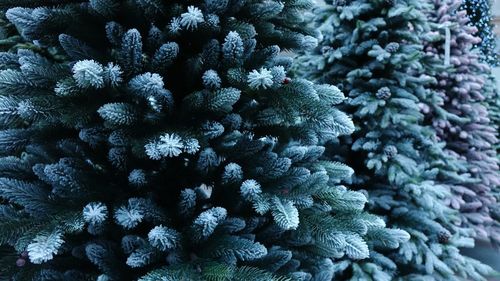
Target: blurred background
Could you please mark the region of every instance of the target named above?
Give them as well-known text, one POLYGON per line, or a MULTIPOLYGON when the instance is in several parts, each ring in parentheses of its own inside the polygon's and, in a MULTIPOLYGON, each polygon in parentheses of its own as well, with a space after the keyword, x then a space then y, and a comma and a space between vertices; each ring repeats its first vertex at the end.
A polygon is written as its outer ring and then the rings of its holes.
MULTIPOLYGON (((500 53, 500 0, 493 0, 492 12, 493 16, 493 20, 495 27, 495 32, 497 36, 497 45, 496 43, 497 48, 497 52, 500 53)), ((498 85, 500 85, 500 67, 496 67, 494 70, 495 76, 496 76, 498 85)), ((497 259, 500 260, 500 257, 497 259)))
MULTIPOLYGON (((481 242, 477 242, 476 247, 473 249, 464 252, 468 255, 472 257, 476 258, 493 267, 497 272, 499 272, 497 276, 488 280, 493 281, 500 281, 500 251, 497 249, 493 249, 489 243, 481 242)), ((497 53, 500 53, 500 0, 492 0, 492 8, 493 22, 495 26, 495 30, 497 45, 497 53)), ((496 66, 493 70, 498 86, 497 88, 500 89, 500 66, 496 66)))

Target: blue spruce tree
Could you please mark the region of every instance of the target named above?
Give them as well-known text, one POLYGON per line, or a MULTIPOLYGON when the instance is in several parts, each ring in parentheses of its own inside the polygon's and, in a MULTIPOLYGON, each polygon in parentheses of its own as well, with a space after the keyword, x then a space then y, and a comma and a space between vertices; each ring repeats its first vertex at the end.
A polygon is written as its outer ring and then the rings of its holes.
POLYGON ((23 39, 35 47, 0 53, 2 68, 0 72, 1 121, 0 142, 0 242, 10 254, 0 260, 3 275, 13 280, 147 280, 331 280, 341 262, 365 259, 379 251, 396 248, 409 239, 408 233, 397 228, 387 228, 382 219, 365 211, 366 196, 342 185, 354 172, 348 165, 326 159, 324 144, 354 131, 352 120, 335 106, 345 99, 336 86, 315 83, 289 75, 292 59, 280 54, 283 49, 309 49, 317 46, 316 33, 304 27, 303 12, 312 7, 312 1, 236 0, 175 1, 143 0, 118 1, 114 0, 65 1, 38 0, 34 1, 1 1, 7 17, 17 28, 23 39))
POLYGON ((454 196, 449 200, 451 207, 461 211, 462 223, 475 229, 477 239, 491 241, 495 246, 500 244, 500 221, 497 213, 500 196, 500 177, 496 149, 498 128, 494 121, 493 111, 487 109, 490 102, 498 102, 494 87, 491 87, 491 68, 480 60, 480 54, 473 45, 482 41, 476 36, 477 28, 470 26, 466 10, 459 10, 461 0, 440 1, 434 0, 427 16, 436 29, 433 36, 425 45, 428 64, 428 73, 437 78, 432 89, 435 94, 421 110, 434 127, 439 138, 446 143, 446 151, 456 159, 453 163, 467 178, 456 181, 452 189, 454 196), (450 37, 446 37, 447 29, 450 37))
POLYGON ((410 240, 401 244, 398 250, 381 252, 367 260, 347 262, 338 267, 338 276, 352 276, 352 280, 460 280, 464 279, 482 280, 492 271, 489 267, 460 253, 460 247, 473 247, 473 230, 460 225, 462 217, 457 210, 450 207, 448 202, 457 183, 467 180, 467 176, 456 166, 458 159, 443 149, 445 143, 441 141, 423 113, 423 107, 436 95, 432 88, 435 79, 428 74, 428 65, 422 42, 432 39, 434 30, 427 17, 427 12, 432 8, 427 1, 405 0, 390 1, 384 0, 339 0, 329 1, 315 12, 315 26, 323 33, 320 46, 303 56, 296 68, 298 73, 304 74, 321 83, 331 83, 343 90, 348 97, 345 110, 352 115, 356 130, 352 136, 341 138, 340 144, 346 146, 342 159, 354 168, 356 175, 350 187, 367 189, 371 210, 385 217, 387 225, 403 229, 411 235, 410 240))

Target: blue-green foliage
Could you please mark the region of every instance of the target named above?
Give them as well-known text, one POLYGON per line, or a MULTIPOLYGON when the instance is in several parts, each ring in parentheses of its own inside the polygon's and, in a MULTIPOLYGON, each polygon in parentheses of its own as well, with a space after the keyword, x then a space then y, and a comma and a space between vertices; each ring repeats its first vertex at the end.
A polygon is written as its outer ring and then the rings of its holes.
MULTIPOLYGON (((322 41, 314 51, 303 56, 296 68, 297 72, 323 83, 334 84, 344 92, 348 98, 343 108, 351 114, 357 129, 351 138, 341 138, 340 143, 346 148, 343 157, 333 157, 345 161, 354 168, 356 174, 350 186, 354 188, 367 188, 370 210, 384 216, 384 221, 377 222, 405 230, 387 235, 387 228, 371 232, 365 240, 373 242, 370 246, 385 245, 397 251, 371 252, 370 258, 362 261, 335 262, 335 273, 339 276, 352 276, 352 280, 457 280, 468 279, 481 280, 492 271, 489 267, 459 253, 460 247, 474 247, 474 230, 460 227, 461 215, 448 204, 453 193, 469 180, 460 168, 461 160, 443 150, 444 144, 438 137, 434 128, 428 124, 424 114, 426 104, 436 107, 440 105, 435 93, 431 89, 436 81, 431 75, 422 42, 433 39, 443 26, 430 24, 425 14, 428 10, 444 12, 425 1, 405 0, 392 1, 380 0, 341 0, 329 2, 315 11, 314 25, 322 34, 322 41)), ((348 208, 362 207, 366 199, 360 197, 358 193, 338 190, 328 191, 328 202, 339 200, 350 203, 348 208)), ((328 223, 332 218, 310 217, 306 224, 339 226, 343 223, 328 223)), ((344 239, 339 235, 325 241, 361 245, 354 236, 344 239)), ((444 72, 446 68, 436 68, 433 72, 444 72)), ((343 203, 335 202, 336 208, 343 208, 343 203)), ((351 254, 363 255, 363 251, 352 251, 351 254)), ((356 225, 356 218, 350 221, 356 225)))
POLYGON ((500 222, 495 214, 500 194, 500 178, 498 156, 494 147, 498 144, 498 127, 497 116, 498 107, 494 104, 499 102, 496 90, 492 85, 491 74, 491 68, 483 62, 478 54, 478 48, 474 45, 481 41, 477 33, 477 29, 470 25, 466 11, 459 9, 462 0, 449 0, 444 2, 437 1, 433 2, 435 9, 431 9, 428 16, 431 21, 439 23, 444 21, 450 25, 450 42, 454 42, 450 52, 448 71, 441 72, 444 53, 442 49, 446 40, 445 36, 435 36, 435 40, 426 43, 429 65, 438 71, 427 71, 439 81, 434 86, 436 93, 423 109, 428 120, 432 120, 432 124, 440 138, 446 141, 446 148, 450 153, 461 161, 453 161, 453 165, 440 169, 440 173, 450 174, 450 182, 456 182, 459 187, 453 191, 454 198, 450 200, 450 204, 453 208, 461 210, 461 224, 474 229, 477 240, 489 240, 494 246, 499 243, 500 222), (453 171, 465 171, 459 178, 453 171))
POLYGON ((147 0, 117 1, 92 0, 74 3, 47 1, 20 2, 16 8, 6 2, 7 16, 27 42, 35 42, 15 51, 0 53, 2 68, 0 72, 0 198, 0 240, 9 256, 21 255, 16 267, 8 259, 0 259, 2 274, 17 280, 328 280, 333 277, 338 259, 364 259, 379 250, 394 248, 408 239, 406 231, 385 228, 384 220, 364 211, 366 196, 339 185, 351 177, 353 170, 344 164, 324 159, 325 143, 354 132, 354 125, 347 115, 334 107, 345 99, 336 86, 315 84, 305 79, 289 77, 292 58, 281 55, 281 50, 316 47, 318 35, 305 27, 302 13, 314 4, 310 1, 196 1, 192 2, 147 0))

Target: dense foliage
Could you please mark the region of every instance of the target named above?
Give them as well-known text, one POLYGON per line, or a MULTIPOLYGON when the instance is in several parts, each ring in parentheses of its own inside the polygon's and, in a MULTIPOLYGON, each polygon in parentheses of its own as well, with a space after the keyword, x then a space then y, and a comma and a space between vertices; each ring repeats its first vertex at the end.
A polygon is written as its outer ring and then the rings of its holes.
POLYGON ((1 206, 0 243, 11 246, 11 259, 1 260, 3 274, 17 280, 289 280, 330 280, 334 272, 333 258, 363 259, 369 256, 369 248, 395 248, 410 237, 405 231, 385 228, 384 220, 363 211, 367 199, 362 193, 350 191, 339 183, 352 175, 352 168, 324 157, 323 143, 354 131, 351 119, 333 106, 345 100, 342 92, 332 85, 318 84, 286 75, 293 59, 279 54, 281 49, 306 49, 316 47, 315 33, 304 28, 301 12, 313 4, 309 1, 207 1, 202 2, 126 1, 92 1, 51 6, 51 1, 27 1, 25 7, 8 8, 6 15, 27 42, 33 42, 35 47, 0 53, 3 69, 0 73, 1 113, 3 127, 0 133, 0 196, 4 200, 1 206))
MULTIPOLYGON (((460 185, 470 180, 464 167, 466 163, 446 149, 447 143, 429 122, 426 113, 430 104, 439 107, 439 95, 435 89, 436 79, 431 74, 446 71, 444 67, 436 65, 423 49, 423 42, 435 42, 440 27, 429 18, 430 11, 436 10, 441 13, 443 9, 426 2, 410 0, 392 1, 379 0, 375 1, 356 0, 352 1, 334 1, 316 12, 315 22, 324 37, 313 53, 303 56, 297 71, 321 82, 335 84, 349 96, 345 109, 352 114, 357 130, 352 136, 341 141, 347 148, 343 159, 357 171, 353 188, 368 188, 371 210, 385 216, 388 225, 401 228, 411 234, 411 238, 396 251, 383 253, 382 257, 372 256, 368 267, 367 261, 352 263, 359 280, 459 280, 463 278, 481 279, 490 270, 479 262, 461 254, 459 248, 474 246, 474 231, 465 223, 459 223, 468 215, 462 215, 450 205, 450 197, 455 193, 464 192, 460 185), (432 65, 437 68, 429 70, 432 65)), ((485 194, 485 204, 495 204, 491 194, 485 194)), ((496 141, 489 128, 484 134, 492 141, 496 141)), ((488 172, 478 177, 493 179, 495 175, 488 172)), ((493 169, 494 164, 480 163, 493 169)), ((474 188, 483 189, 482 185, 477 184, 474 188)), ((473 216, 482 216, 479 212, 473 216)))
POLYGON ((96 280, 183 281, 188 280, 323 281, 338 280, 371 281, 408 280, 412 281, 485 280, 492 268, 460 253, 480 238, 500 246, 500 194, 498 129, 500 125, 500 100, 489 65, 494 57, 488 28, 472 27, 471 23, 488 21, 489 6, 481 6, 480 14, 468 14, 459 0, 332 0, 322 3, 311 0, 123 0, 1 0, 0 23, 0 280, 73 281, 96 280))
POLYGON ((500 174, 494 145, 498 142, 497 136, 498 128, 491 118, 486 101, 491 100, 498 100, 490 78, 491 70, 487 64, 480 62, 480 54, 472 47, 481 41, 476 35, 477 29, 468 25, 469 21, 466 12, 457 10, 461 4, 460 0, 439 1, 435 0, 430 10, 429 19, 436 24, 436 29, 441 30, 448 28, 451 37, 441 36, 432 42, 428 42, 425 46, 426 51, 432 62, 430 67, 437 70, 434 74, 436 82, 433 88, 437 95, 423 110, 434 127, 439 138, 446 143, 446 150, 457 159, 455 162, 467 177, 457 181, 452 188, 454 196, 450 201, 450 205, 454 208, 460 210, 463 224, 473 227, 478 239, 488 239, 496 245, 500 244, 500 223, 498 219, 500 192, 500 174), (439 71, 444 65, 445 71, 439 71), (449 47, 449 57, 447 53, 449 47))

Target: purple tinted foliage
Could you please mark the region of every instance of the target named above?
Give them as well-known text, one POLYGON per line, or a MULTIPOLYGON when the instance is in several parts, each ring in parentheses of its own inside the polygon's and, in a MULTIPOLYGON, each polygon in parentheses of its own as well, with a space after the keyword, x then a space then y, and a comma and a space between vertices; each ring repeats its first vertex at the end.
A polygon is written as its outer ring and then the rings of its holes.
MULTIPOLYGON (((426 112, 440 139, 446 143, 446 147, 451 157, 464 164, 464 168, 460 172, 470 177, 460 185, 453 186, 454 197, 449 200, 450 205, 462 213, 462 225, 473 228, 476 232, 477 238, 490 241, 496 245, 500 246, 500 224, 498 217, 500 206, 498 202, 500 198, 500 178, 499 167, 495 147, 498 143, 497 134, 498 128, 489 115, 489 107, 497 96, 491 80, 491 70, 488 65, 480 61, 480 52, 474 47, 482 40, 476 36, 478 29, 470 24, 465 10, 459 10, 461 0, 433 0, 435 9, 431 9, 428 17, 440 26, 449 28, 451 35, 449 42, 450 50, 450 71, 436 71, 435 76, 437 80, 434 90, 438 103, 434 103, 435 110, 426 112)), ((428 58, 432 59, 437 63, 444 63, 445 57, 446 39, 443 35, 441 39, 427 43, 425 48, 428 58)))

